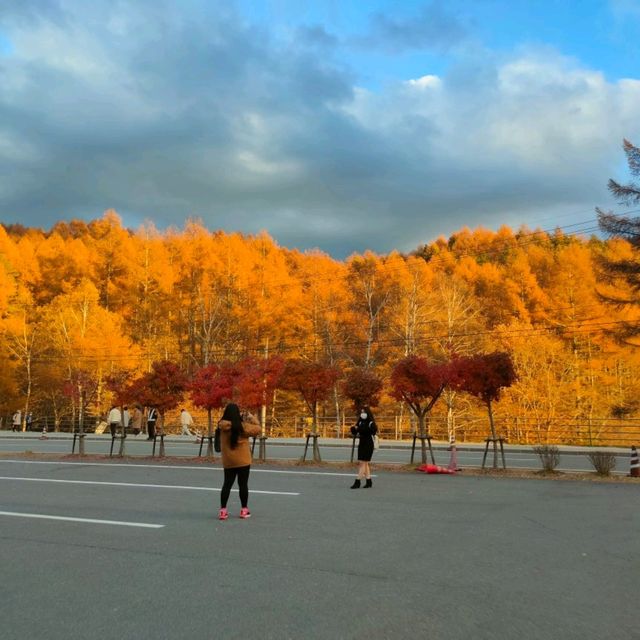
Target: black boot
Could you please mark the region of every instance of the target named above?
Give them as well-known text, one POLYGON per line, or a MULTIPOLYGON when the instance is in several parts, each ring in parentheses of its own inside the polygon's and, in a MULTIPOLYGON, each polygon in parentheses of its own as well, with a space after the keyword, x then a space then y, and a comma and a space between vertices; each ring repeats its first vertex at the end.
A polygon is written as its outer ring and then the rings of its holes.
POLYGON ((372 486, 372 479, 368 478, 370 479, 366 479, 366 482, 364 488, 371 488, 372 486))
POLYGON ((354 482, 354 484, 349 488, 354 489, 360 488, 361 484, 360 479, 356 479, 354 482))

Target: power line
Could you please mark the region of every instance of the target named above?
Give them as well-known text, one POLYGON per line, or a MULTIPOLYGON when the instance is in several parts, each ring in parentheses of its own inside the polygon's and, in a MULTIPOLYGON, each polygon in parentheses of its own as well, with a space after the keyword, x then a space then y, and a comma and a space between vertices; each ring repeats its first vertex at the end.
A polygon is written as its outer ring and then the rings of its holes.
MULTIPOLYGON (((627 321, 614 320, 610 321, 571 324, 560 327, 534 327, 518 329, 504 329, 482 330, 467 332, 458 332, 442 334, 434 336, 423 336, 414 338, 412 342, 416 344, 424 344, 449 340, 487 336, 506 337, 533 337, 554 334, 560 334, 567 337, 589 333, 605 333, 607 330, 626 323, 627 321)), ((149 354, 113 354, 93 355, 67 354, 40 356, 33 356, 32 363, 73 360, 79 362, 98 362, 132 361, 142 362, 157 359, 149 354)), ((219 361, 254 353, 261 356, 265 353, 262 347, 244 347, 234 350, 218 349, 209 351, 209 355, 214 358, 217 356, 219 361)), ((274 354, 294 351, 299 352, 314 351, 314 346, 307 343, 291 343, 274 349, 274 354)), ((408 343, 406 338, 382 338, 373 341, 375 345, 404 346, 408 343)), ((336 350, 342 350, 346 348, 364 346, 368 344, 366 338, 341 341, 336 350)))

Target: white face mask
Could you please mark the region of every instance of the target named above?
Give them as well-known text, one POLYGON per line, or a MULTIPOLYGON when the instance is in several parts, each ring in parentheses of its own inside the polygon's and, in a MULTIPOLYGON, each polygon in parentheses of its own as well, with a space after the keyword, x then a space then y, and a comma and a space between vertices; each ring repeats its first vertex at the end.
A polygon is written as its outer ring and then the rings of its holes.
POLYGON ((362 419, 366 419, 367 415, 365 412, 361 412, 360 417, 362 419))

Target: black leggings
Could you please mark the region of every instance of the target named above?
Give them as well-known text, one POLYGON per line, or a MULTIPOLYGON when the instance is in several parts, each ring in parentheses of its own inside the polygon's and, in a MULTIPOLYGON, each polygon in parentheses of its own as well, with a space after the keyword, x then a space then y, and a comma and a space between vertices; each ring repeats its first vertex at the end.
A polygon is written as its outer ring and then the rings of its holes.
POLYGON ((224 468, 224 481, 221 493, 221 508, 226 508, 231 489, 234 483, 236 477, 238 478, 239 494, 242 508, 246 508, 248 504, 248 494, 249 496, 248 482, 250 470, 250 465, 242 467, 230 468, 224 468))

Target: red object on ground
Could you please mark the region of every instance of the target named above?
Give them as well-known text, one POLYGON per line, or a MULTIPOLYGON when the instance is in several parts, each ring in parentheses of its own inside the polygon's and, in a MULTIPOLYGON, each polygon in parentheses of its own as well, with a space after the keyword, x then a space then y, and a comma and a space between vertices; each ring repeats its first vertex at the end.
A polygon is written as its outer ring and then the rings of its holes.
POLYGON ((424 473, 431 474, 455 474, 455 471, 441 466, 430 464, 425 464, 417 468, 417 471, 420 471, 424 473))

